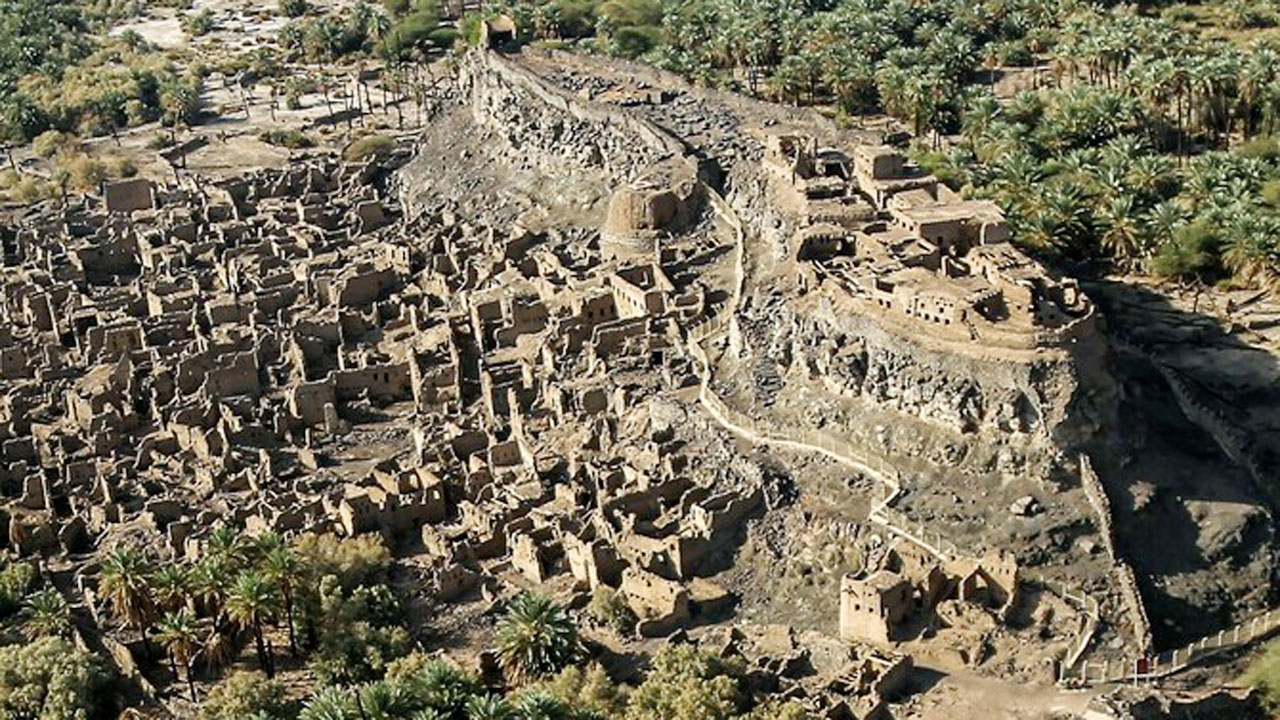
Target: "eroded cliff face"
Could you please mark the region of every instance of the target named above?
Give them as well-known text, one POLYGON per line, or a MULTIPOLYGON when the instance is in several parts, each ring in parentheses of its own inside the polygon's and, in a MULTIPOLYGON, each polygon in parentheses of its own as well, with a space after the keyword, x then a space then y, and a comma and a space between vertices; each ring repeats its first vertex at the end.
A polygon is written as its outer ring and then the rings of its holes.
MULTIPOLYGON (((939 350, 922 327, 919 336, 883 327, 869 318, 823 301, 817 291, 801 296, 785 279, 794 277, 790 240, 793 222, 771 204, 758 161, 748 154, 718 170, 726 179, 725 192, 747 231, 747 276, 740 316, 740 360, 784 384, 800 377, 840 401, 844 413, 809 419, 825 426, 836 425, 886 459, 914 458, 971 473, 1047 471, 1081 449, 1105 422, 1114 402, 1114 385, 1106 368, 1104 343, 1097 334, 1052 350, 1009 361, 989 352, 939 350)), ((615 188, 633 181, 655 165, 690 155, 679 139, 625 108, 583 99, 531 71, 520 62, 490 53, 471 53, 463 62, 458 82, 475 124, 489 135, 492 154, 503 156, 507 163, 550 176, 592 176, 615 188)), ((771 406, 773 391, 756 388, 760 407, 771 406)), ((783 403, 770 411, 785 415, 783 403)))
POLYGON ((851 336, 829 325, 810 324, 808 335, 798 339, 811 349, 812 369, 815 376, 830 375, 835 385, 848 394, 896 411, 927 419, 957 433, 988 431, 1031 434, 1039 432, 1044 424, 1040 406, 1046 400, 1030 377, 1036 368, 1026 366, 1003 368, 1003 377, 993 378, 989 367, 979 373, 988 376, 984 382, 973 369, 953 359, 925 358, 919 348, 908 347, 866 327, 861 335, 851 336))
MULTIPOLYGON (((746 179, 740 167, 731 200, 745 225, 756 232, 752 276, 741 316, 741 357, 755 358, 754 375, 772 374, 831 392, 836 410, 808 421, 838 428, 887 460, 922 459, 938 467, 974 474, 1028 472, 1045 477, 1073 464, 1075 457, 1108 423, 1115 411, 1116 387, 1109 369, 1104 338, 1095 327, 1059 346, 1030 351, 1009 352, 976 344, 960 347, 934 341, 923 322, 916 333, 885 325, 834 300, 822 290, 786 287, 786 274, 791 273, 789 240, 795 229, 790 219, 769 202, 763 181, 746 179), (760 278, 773 273, 773 282, 760 278)), ((786 413, 786 402, 779 401, 775 413, 786 413)))

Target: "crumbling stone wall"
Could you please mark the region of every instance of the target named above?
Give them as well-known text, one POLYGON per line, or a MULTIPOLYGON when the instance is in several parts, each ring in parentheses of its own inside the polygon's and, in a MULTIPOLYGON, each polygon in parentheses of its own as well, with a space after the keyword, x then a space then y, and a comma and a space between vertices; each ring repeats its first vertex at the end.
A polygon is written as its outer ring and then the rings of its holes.
POLYGON ((1138 652, 1143 655, 1153 647, 1153 634, 1132 566, 1117 554, 1115 543, 1115 533, 1111 505, 1101 481, 1086 455, 1080 455, 1080 476, 1082 488, 1097 518, 1099 535, 1106 553, 1112 564, 1117 587, 1121 594, 1122 603, 1128 617, 1133 635, 1138 645, 1138 652))
POLYGON ((983 358, 948 352, 880 328, 870 319, 823 307, 804 318, 786 311, 771 311, 772 327, 751 326, 752 319, 745 324, 744 342, 768 343, 752 349, 752 355, 801 363, 809 375, 839 395, 859 400, 875 412, 892 411, 916 422, 896 423, 889 431, 895 433, 907 428, 934 447, 923 454, 932 461, 974 472, 1017 472, 1041 461, 1052 461, 1059 447, 1070 447, 1091 434, 1096 424, 1090 391, 1082 388, 1078 368, 1069 355, 1048 356, 1037 361, 983 358))
MULTIPOLYGON (((1166 381, 1173 392, 1173 396, 1187 418, 1207 432, 1227 457, 1248 471, 1255 487, 1275 503, 1280 504, 1280 495, 1271 479, 1275 471, 1267 461, 1275 458, 1263 458, 1259 446, 1250 435, 1231 419, 1225 408, 1215 406, 1205 394, 1197 391, 1178 371, 1153 359, 1152 363, 1166 381)), ((1148 354, 1139 349, 1139 353, 1150 359, 1148 354)))
MULTIPOLYGON (((747 292, 739 322, 740 357, 769 358, 779 377, 796 364, 834 393, 859 400, 895 440, 873 438, 865 428, 849 427, 849 439, 891 457, 902 452, 966 472, 1048 472, 1063 454, 1086 443, 1114 413, 1114 382, 1108 366, 1107 351, 1092 313, 1051 337, 1021 333, 1022 345, 995 346, 936 338, 929 325, 899 326, 840 302, 798 276, 798 297, 785 303, 762 293, 747 292), (899 417, 881 419, 885 410, 899 417)), ((727 199, 753 236, 751 252, 781 263, 794 256, 795 217, 776 204, 763 170, 757 170, 753 180, 734 182, 727 199)))
POLYGON ((501 150, 550 173, 602 170, 617 184, 627 182, 639 176, 645 168, 665 159, 684 155, 684 148, 677 140, 648 122, 629 114, 576 98, 546 83, 516 63, 493 52, 477 51, 467 55, 460 68, 459 81, 462 94, 468 96, 477 125, 493 130, 504 146, 501 150))

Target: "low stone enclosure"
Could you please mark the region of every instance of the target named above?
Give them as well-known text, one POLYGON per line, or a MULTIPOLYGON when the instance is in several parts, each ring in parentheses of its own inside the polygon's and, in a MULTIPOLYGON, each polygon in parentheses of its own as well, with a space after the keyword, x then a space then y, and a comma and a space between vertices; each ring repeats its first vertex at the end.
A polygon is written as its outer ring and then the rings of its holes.
MULTIPOLYGON (((961 550, 896 507, 906 489, 890 455, 880 455, 842 427, 777 429, 767 414, 717 394, 718 374, 734 355, 772 357, 750 332, 748 298, 756 292, 761 228, 777 227, 790 247, 781 264, 815 322, 845 329, 795 347, 795 366, 910 422, 934 423, 969 438, 992 431, 994 445, 1047 447, 1076 431, 1070 415, 1100 351, 1089 300, 1010 249, 991 207, 962 206, 883 149, 830 152, 794 135, 775 135, 768 162, 723 168, 652 120, 569 92, 510 57, 476 50, 461 62, 457 100, 492 142, 485 152, 537 172, 592 177, 607 185, 612 200, 598 226, 538 229, 462 217, 448 208, 407 215, 396 170, 414 150, 402 147, 389 162, 346 163, 324 153, 300 155, 286 167, 219 182, 121 183, 96 196, 33 205, 0 222, 5 268, 0 337, 0 542, 16 554, 48 557, 94 620, 92 632, 127 650, 138 638, 98 620, 94 552, 130 541, 165 559, 199 555, 212 529, 230 523, 252 532, 378 534, 426 568, 425 594, 442 603, 511 594, 521 587, 562 584, 617 593, 638 616, 637 633, 656 638, 700 626, 714 641, 756 647, 762 669, 805 648, 832 657, 823 680, 799 684, 816 712, 842 704, 856 718, 877 713, 912 665, 900 643, 927 628, 996 633, 1028 589, 1052 586, 1005 552, 961 550), (885 540, 829 601, 842 637, 797 641, 790 629, 716 639, 716 625, 732 614, 734 594, 716 581, 756 519, 776 509, 766 473, 739 440, 792 453, 822 455, 880 486, 867 521, 885 540), (969 398, 954 418, 903 398, 902 388, 944 367, 975 369, 939 391, 969 398), (763 212, 742 183, 725 188, 728 172, 776 184, 780 199, 763 212), (981 341, 960 343, 934 326, 973 327, 981 341), (960 288, 974 304, 943 306, 960 288), (884 361, 890 345, 905 361, 884 361)), ((1080 469, 1114 572, 1088 592, 1054 586, 1070 618, 1046 624, 1062 679, 1089 678, 1091 641, 1101 622, 1121 627, 1135 654, 1148 655, 1151 633, 1131 572, 1109 542, 1109 505, 1086 465, 1080 469)), ((981 664, 980 647, 958 661, 981 664)))

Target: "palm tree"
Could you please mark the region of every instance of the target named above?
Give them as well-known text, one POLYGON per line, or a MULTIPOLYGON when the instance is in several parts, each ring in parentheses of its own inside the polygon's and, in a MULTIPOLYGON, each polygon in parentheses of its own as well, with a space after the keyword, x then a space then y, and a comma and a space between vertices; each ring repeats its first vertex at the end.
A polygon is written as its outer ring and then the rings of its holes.
POLYGON ((264 634, 263 624, 271 619, 279 604, 279 597, 275 586, 262 573, 255 570, 249 570, 242 573, 236 580, 227 596, 226 609, 229 615, 241 628, 252 629, 261 667, 268 677, 273 677, 275 668, 270 645, 264 634))
POLYGON ((25 618, 22 628, 23 635, 30 641, 49 636, 64 636, 70 631, 72 622, 70 609, 65 599, 57 590, 50 588, 35 593, 28 598, 25 618))
POLYGON ((1280 222, 1272 218, 1242 209, 1228 228, 1225 245, 1222 255, 1223 263, 1238 276, 1249 282, 1272 285, 1277 275, 1275 249, 1280 238, 1280 222))
POLYGON ((1129 184, 1151 198, 1161 198, 1170 196, 1173 191, 1174 183, 1173 164, 1166 155, 1146 154, 1135 159, 1130 165, 1126 180, 1129 184))
POLYGON ((1164 201, 1152 207, 1145 216, 1146 233, 1154 245, 1158 247, 1174 240, 1176 230, 1185 223, 1186 215, 1174 201, 1164 201))
POLYGON ((170 563, 159 568, 151 578, 151 584, 159 611, 167 612, 175 610, 186 605, 190 599, 192 584, 190 571, 182 565, 170 563))
POLYGON ((557 720, 572 716, 565 704, 545 689, 538 689, 533 691, 522 694, 516 705, 516 713, 518 717, 530 720, 557 720))
POLYGON ((1001 113, 1000 105, 993 95, 985 93, 977 96, 971 101, 964 115, 962 126, 962 133, 972 148, 976 146, 978 139, 986 135, 991 126, 999 117, 1001 113))
POLYGON ((398 684, 381 681, 376 681, 356 690, 359 703, 358 710, 370 720, 396 720, 408 716, 415 704, 412 697, 398 684))
POLYGON ((222 556, 207 555, 189 572, 189 579, 193 594, 202 608, 205 615, 216 619, 222 614, 227 592, 227 578, 233 574, 228 560, 222 556))
POLYGON ((127 627, 142 632, 147 628, 154 615, 154 602, 150 585, 151 573, 149 564, 140 551, 128 546, 119 546, 109 553, 103 565, 99 586, 100 593, 111 603, 113 615, 127 627))
POLYGON ((1266 45, 1256 44, 1252 49, 1240 70, 1239 85, 1239 112, 1243 120, 1243 132, 1245 139, 1251 137, 1256 127, 1256 121, 1268 88, 1277 82, 1277 68, 1280 68, 1280 51, 1266 45))
POLYGON ((1120 194, 1105 203, 1098 214, 1101 228, 1100 244, 1123 264, 1136 258, 1145 250, 1143 228, 1136 212, 1132 195, 1120 194))
POLYGON ((230 665, 234 660, 239 651, 239 629, 233 624, 224 620, 215 618, 209 624, 199 650, 197 654, 203 657, 206 667, 212 671, 230 665))
POLYGON ((470 720, 511 720, 514 716, 514 711, 510 704, 501 696, 495 694, 473 695, 466 704, 466 717, 470 720))
POLYGON ((543 677, 557 672, 580 657, 581 649, 576 626, 563 607, 541 594, 526 591, 515 598, 509 606, 506 614, 499 623, 495 634, 500 663, 503 669, 519 680, 543 677))
POLYGON ((808 68, 801 58, 797 56, 787 56, 779 66, 770 79, 770 91, 776 100, 798 104, 800 100, 802 92, 808 85, 808 68))
POLYGON ((448 662, 440 660, 431 660, 405 679, 403 684, 409 693, 419 703, 453 715, 461 714, 468 699, 478 690, 474 679, 458 667, 448 662))
POLYGON ((198 622, 189 607, 182 607, 179 611, 167 613, 158 623, 156 629, 156 639, 168 654, 171 669, 176 680, 179 676, 177 668, 182 666, 192 702, 198 701, 192 670, 196 654, 201 644, 198 622))
POLYGON ((288 546, 280 543, 267 550, 261 562, 262 571, 269 580, 275 583, 282 600, 288 632, 291 656, 296 657, 298 653, 294 625, 294 591, 303 576, 305 568, 302 559, 288 546))
POLYGON ((252 544, 242 533, 239 529, 228 525, 220 525, 211 532, 208 538, 206 546, 206 552, 209 556, 221 558, 228 563, 228 568, 233 571, 240 568, 246 563, 253 548, 252 544))
POLYGON ((343 688, 335 686, 329 686, 315 694, 307 703, 299 715, 299 720, 350 720, 358 714, 350 692, 343 688))

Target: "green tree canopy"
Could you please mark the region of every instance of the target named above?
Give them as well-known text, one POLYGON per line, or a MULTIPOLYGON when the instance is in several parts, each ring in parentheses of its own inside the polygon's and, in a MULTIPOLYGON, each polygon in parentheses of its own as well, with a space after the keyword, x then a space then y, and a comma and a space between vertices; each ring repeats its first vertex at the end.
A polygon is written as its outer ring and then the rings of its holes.
POLYGON ((110 676, 103 662, 90 654, 79 650, 67 640, 57 636, 47 636, 27 644, 0 647, 0 717, 39 720, 87 720, 111 705, 110 676))

